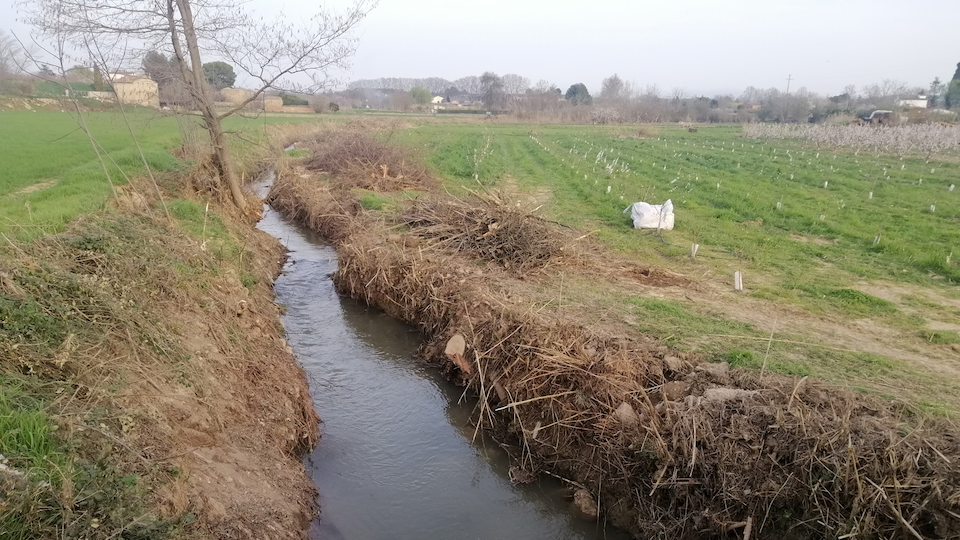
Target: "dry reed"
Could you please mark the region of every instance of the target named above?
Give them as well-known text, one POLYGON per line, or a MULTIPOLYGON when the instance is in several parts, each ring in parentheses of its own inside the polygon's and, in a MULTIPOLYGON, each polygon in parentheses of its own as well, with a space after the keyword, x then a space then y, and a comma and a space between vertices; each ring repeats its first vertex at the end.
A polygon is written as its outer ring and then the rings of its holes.
POLYGON ((910 527, 926 537, 947 537, 960 526, 960 450, 957 439, 937 423, 918 423, 904 416, 905 412, 877 399, 803 379, 730 370, 723 364, 694 365, 653 342, 631 336, 599 335, 583 326, 510 303, 486 286, 462 255, 439 249, 409 249, 401 243, 382 243, 376 231, 350 237, 339 249, 341 261, 335 280, 340 290, 421 327, 430 338, 422 352, 481 394, 481 421, 519 446, 520 466, 536 473, 542 467, 599 491, 609 518, 644 539, 655 533, 673 537, 719 536, 752 517, 757 538, 792 532, 802 537, 854 535, 889 537, 908 536, 910 527), (444 361, 444 345, 455 333, 464 336, 468 348, 463 356, 475 366, 469 375, 444 361), (504 399, 490 389, 496 385, 506 393, 504 399))
MULTIPOLYGON (((346 236, 336 227, 340 265, 333 279, 340 291, 420 327, 428 338, 421 354, 480 396, 478 422, 515 450, 511 478, 523 479, 543 470, 597 494, 608 519, 639 537, 695 538, 728 536, 742 530, 756 538, 810 537, 883 538, 907 537, 948 538, 960 531, 960 446, 954 426, 917 416, 904 407, 804 378, 729 369, 728 364, 704 364, 694 355, 677 353, 642 335, 606 333, 545 309, 512 301, 508 286, 514 270, 542 269, 559 258, 571 235, 554 225, 486 196, 468 200, 427 198, 399 211, 394 224, 379 223, 349 212, 343 218, 357 221, 346 236), (457 367, 445 353, 450 338, 462 336, 466 350, 455 359, 471 368, 457 367), (410 231, 397 235, 398 224, 410 231)), ((280 210, 292 216, 326 215, 335 204, 330 189, 316 186, 286 194, 280 210)))
POLYGON ((571 241, 570 235, 518 207, 503 204, 501 198, 495 192, 465 200, 450 197, 423 199, 414 202, 401 216, 401 222, 422 238, 435 241, 438 246, 457 252, 462 252, 500 264, 505 268, 526 271, 543 267, 562 254, 571 241))
POLYGON ((321 131, 299 143, 297 147, 309 150, 311 154, 304 162, 305 166, 315 171, 330 173, 340 187, 358 188, 381 192, 408 189, 432 189, 439 183, 430 175, 422 161, 412 154, 410 149, 388 143, 392 135, 392 130, 375 131, 364 125, 347 124, 333 127, 321 131))

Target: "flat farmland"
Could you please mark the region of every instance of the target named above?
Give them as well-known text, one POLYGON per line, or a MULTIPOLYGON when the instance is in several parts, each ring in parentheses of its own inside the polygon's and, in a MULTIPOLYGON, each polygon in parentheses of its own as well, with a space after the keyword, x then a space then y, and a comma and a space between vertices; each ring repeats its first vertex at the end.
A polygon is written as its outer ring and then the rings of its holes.
MULTIPOLYGON (((5 111, 0 114, 0 232, 15 238, 28 239, 59 231, 76 215, 103 209, 112 195, 111 182, 114 186, 127 185, 129 178, 147 176, 147 163, 160 182, 173 179, 194 164, 190 158, 177 158, 171 152, 181 145, 184 132, 190 144, 203 140, 199 125, 191 118, 186 119, 142 109, 131 109, 126 115, 116 112, 84 112, 82 125, 75 114, 53 111, 5 111), (89 138, 81 125, 87 127, 89 138)), ((313 117, 293 118, 256 116, 248 117, 235 116, 225 120, 225 128, 237 136, 231 138, 233 149, 241 161, 264 144, 267 125, 317 121, 313 117)))
POLYGON ((428 123, 409 129, 394 130, 392 137, 426 152, 425 158, 452 194, 494 190, 552 220, 581 231, 585 239, 621 260, 631 260, 683 276, 688 284, 662 287, 613 286, 604 282, 557 275, 536 293, 537 301, 575 306, 607 306, 603 311, 583 309, 580 315, 605 325, 611 318, 673 346, 741 366, 820 378, 892 399, 901 398, 938 414, 953 415, 960 402, 960 288, 960 190, 960 160, 952 153, 856 146, 797 138, 747 137, 741 127, 617 126, 574 126, 428 123), (671 231, 634 231, 625 208, 632 202, 662 203, 671 198, 676 210, 676 229, 671 231), (733 291, 733 272, 742 271, 745 291, 733 291), (690 256, 693 243, 700 244, 696 259, 690 256))

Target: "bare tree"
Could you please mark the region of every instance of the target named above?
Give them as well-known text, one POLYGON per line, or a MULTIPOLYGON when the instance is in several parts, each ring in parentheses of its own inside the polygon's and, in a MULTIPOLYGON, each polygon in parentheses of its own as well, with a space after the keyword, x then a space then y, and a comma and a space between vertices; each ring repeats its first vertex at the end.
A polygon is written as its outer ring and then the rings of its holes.
POLYGON ((555 84, 549 81, 541 79, 532 88, 528 88, 524 93, 521 99, 516 102, 515 110, 518 117, 522 118, 543 120, 547 117, 554 117, 561 105, 561 93, 555 84))
POLYGON ((748 86, 744 91, 739 98, 740 101, 751 103, 759 103, 763 99, 764 91, 753 86, 748 86))
POLYGON ((505 74, 502 79, 504 90, 509 95, 516 95, 523 94, 526 90, 530 88, 530 81, 528 78, 515 74, 505 74))
POLYGON ((22 50, 15 38, 4 30, 0 34, 0 77, 5 78, 16 74, 20 72, 20 66, 23 65, 22 50))
POLYGON ((28 94, 32 85, 26 74, 25 68, 29 54, 14 36, 4 31, 0 31, 0 93, 9 94, 28 94))
POLYGON ((422 87, 436 94, 440 94, 454 84, 449 81, 439 77, 417 78, 402 78, 386 77, 388 78, 364 79, 352 81, 347 85, 347 89, 392 89, 396 90, 409 91, 416 87, 422 87))
POLYGON ((602 100, 614 101, 622 97, 622 93, 624 89, 624 83, 620 77, 616 73, 611 76, 606 78, 602 82, 600 96, 602 100))
POLYGON ((453 81, 453 85, 459 90, 468 94, 475 95, 481 94, 483 90, 480 80, 480 77, 476 76, 466 76, 453 81))
POLYGON ((863 89, 863 97, 868 101, 870 105, 877 108, 892 109, 899 98, 903 97, 909 93, 909 86, 905 81, 886 79, 878 84, 867 85, 863 89))
POLYGON ((496 73, 490 72, 485 72, 480 78, 482 93, 482 101, 487 109, 497 111, 501 111, 505 109, 506 105, 506 96, 502 79, 496 73))
POLYGON ((671 91, 671 101, 674 107, 676 113, 679 113, 689 95, 687 89, 684 87, 674 87, 671 91))
POLYGON ((554 83, 544 79, 540 79, 536 84, 531 90, 535 93, 540 94, 547 94, 551 93, 556 94, 560 94, 559 87, 554 83))
POLYGON ((243 0, 22 0, 18 3, 26 14, 25 20, 39 30, 42 36, 56 40, 66 40, 79 49, 96 48, 101 51, 118 46, 127 53, 134 48, 172 52, 174 62, 195 109, 183 113, 199 116, 211 142, 213 162, 237 206, 245 209, 246 202, 232 162, 222 123, 223 119, 238 112, 270 89, 313 94, 327 84, 330 69, 344 66, 355 49, 355 41, 349 37, 350 30, 361 21, 374 5, 366 0, 358 0, 343 14, 323 10, 297 24, 282 20, 266 21, 243 10, 243 0), (212 93, 208 92, 202 69, 201 51, 210 52, 230 62, 255 85, 252 96, 222 112, 215 108, 212 93))
POLYGON ((845 101, 844 108, 848 110, 852 108, 857 99, 857 90, 856 86, 851 84, 844 87, 844 93, 847 97, 845 101))

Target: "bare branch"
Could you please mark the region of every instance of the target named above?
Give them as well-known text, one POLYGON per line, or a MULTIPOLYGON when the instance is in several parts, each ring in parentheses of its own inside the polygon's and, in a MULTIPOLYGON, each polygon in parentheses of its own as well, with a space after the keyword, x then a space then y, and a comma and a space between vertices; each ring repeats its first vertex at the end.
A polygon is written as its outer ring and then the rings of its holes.
POLYGON ((19 0, 18 4, 26 14, 25 21, 35 26, 43 37, 57 42, 62 50, 68 46, 89 51, 111 51, 112 59, 101 63, 119 65, 119 60, 147 52, 172 51, 174 64, 179 74, 176 81, 190 95, 190 114, 200 115, 214 149, 214 161, 238 206, 245 207, 244 197, 231 164, 221 120, 240 111, 271 88, 311 93, 327 85, 332 68, 345 67, 357 44, 348 34, 376 4, 376 0, 359 0, 344 13, 321 10, 311 17, 298 23, 285 22, 281 17, 269 23, 256 19, 243 9, 244 0, 19 0), (249 97, 222 113, 216 109, 213 96, 203 74, 201 54, 211 53, 231 62, 254 83, 255 89, 249 97))

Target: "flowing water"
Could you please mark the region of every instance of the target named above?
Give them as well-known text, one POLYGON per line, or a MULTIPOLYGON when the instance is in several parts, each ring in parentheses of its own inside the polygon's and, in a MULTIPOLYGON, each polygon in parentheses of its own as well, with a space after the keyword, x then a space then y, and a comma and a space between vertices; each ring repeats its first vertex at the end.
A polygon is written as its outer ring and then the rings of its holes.
POLYGON ((513 485, 509 479, 507 454, 495 443, 479 435, 474 441, 474 428, 469 419, 477 401, 463 398, 463 391, 413 357, 422 337, 415 329, 359 302, 339 297, 329 276, 338 267, 334 249, 316 238, 309 232, 288 223, 267 207, 259 228, 282 240, 291 255, 275 286, 278 302, 287 307, 283 320, 289 341, 308 376, 314 403, 323 420, 321 441, 304 462, 319 491, 321 514, 310 530, 310 538, 330 540, 421 539, 577 539, 624 538, 624 534, 600 523, 580 520, 572 516, 560 482, 548 478, 526 485, 513 485))

